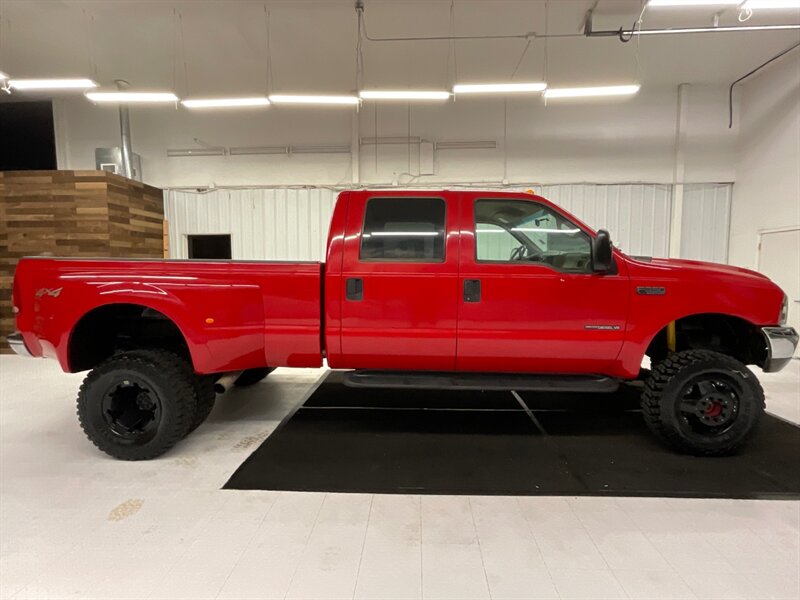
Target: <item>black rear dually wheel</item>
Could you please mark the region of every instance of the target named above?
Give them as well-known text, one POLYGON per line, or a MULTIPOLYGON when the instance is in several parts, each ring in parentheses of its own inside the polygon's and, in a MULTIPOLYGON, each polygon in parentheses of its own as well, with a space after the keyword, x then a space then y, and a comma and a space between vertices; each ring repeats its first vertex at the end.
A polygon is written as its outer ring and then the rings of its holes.
POLYGON ((196 411, 188 433, 192 432, 204 422, 213 410, 216 398, 216 392, 214 388, 214 378, 210 375, 202 375, 192 374, 193 384, 197 400, 196 411))
MULTIPOLYGON (((195 374, 189 359, 185 360, 176 355, 172 355, 182 364, 185 379, 191 383, 195 396, 195 408, 187 435, 191 433, 205 421, 212 411, 215 405, 216 393, 214 389, 214 375, 195 374)), ((154 349, 136 349, 126 352, 130 356, 141 356, 152 361, 161 362, 165 354, 172 354, 162 350, 154 349)))
POLYGON ((196 395, 184 360, 169 351, 135 351, 116 354, 101 363, 87 375, 79 391, 77 409, 80 424, 89 439, 103 452, 121 460, 145 460, 157 457, 171 448, 187 434, 193 422, 197 407, 196 395))

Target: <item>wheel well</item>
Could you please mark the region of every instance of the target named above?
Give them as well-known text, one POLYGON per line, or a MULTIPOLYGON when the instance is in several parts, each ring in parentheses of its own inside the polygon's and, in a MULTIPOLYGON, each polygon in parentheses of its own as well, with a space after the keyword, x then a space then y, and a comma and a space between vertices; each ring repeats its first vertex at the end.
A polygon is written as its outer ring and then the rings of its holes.
POLYGON ((80 319, 72 331, 68 348, 68 362, 72 373, 92 369, 99 363, 118 351, 144 348, 170 350, 184 357, 191 363, 191 356, 183 335, 175 323, 162 313, 144 306, 133 304, 112 304, 95 308, 80 319))
MULTIPOLYGON (((676 339, 676 351, 695 349, 700 350, 711 350, 733 357, 745 364, 763 365, 767 357, 766 343, 759 328, 746 320, 728 315, 708 313, 684 317, 675 321, 676 339)), ((669 351, 667 345, 667 325, 652 340, 645 354, 653 360, 660 361, 667 357, 669 351)))

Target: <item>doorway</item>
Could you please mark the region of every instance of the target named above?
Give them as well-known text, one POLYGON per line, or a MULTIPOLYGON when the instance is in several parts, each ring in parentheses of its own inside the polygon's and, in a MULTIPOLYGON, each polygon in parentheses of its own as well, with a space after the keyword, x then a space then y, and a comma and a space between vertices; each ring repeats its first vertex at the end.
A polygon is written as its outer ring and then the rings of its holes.
MULTIPOLYGON (((788 297, 788 314, 787 325, 800 331, 800 227, 759 231, 758 270, 767 276, 785 291, 788 297)), ((795 353, 796 358, 800 356, 800 348, 795 353)))
POLYGON ((188 257, 191 259, 212 259, 223 260, 232 258, 231 249, 231 234, 213 234, 209 235, 187 235, 188 251, 188 257))

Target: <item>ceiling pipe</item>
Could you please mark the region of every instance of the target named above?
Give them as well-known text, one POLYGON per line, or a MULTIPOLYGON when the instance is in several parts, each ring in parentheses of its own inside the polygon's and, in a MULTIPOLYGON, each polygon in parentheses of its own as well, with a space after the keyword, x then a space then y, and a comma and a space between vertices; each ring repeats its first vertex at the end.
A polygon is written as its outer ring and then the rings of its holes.
MULTIPOLYGON (((132 156, 132 147, 130 131, 129 109, 127 103, 119 102, 119 119, 120 125, 121 147, 122 175, 130 179, 133 179, 132 156)), ((118 90, 122 91, 129 87, 129 83, 124 80, 114 80, 118 90)))
POLYGON ((587 14, 584 24, 583 36, 588 37, 618 37, 621 42, 628 43, 634 36, 707 33, 741 32, 752 31, 800 30, 800 24, 743 26, 729 26, 685 27, 650 29, 643 29, 635 25, 629 29, 620 28, 616 30, 603 30, 595 31, 592 27, 592 9, 587 14))
POLYGON ((732 128, 733 122, 733 92, 734 86, 751 76, 774 61, 780 58, 791 51, 799 47, 800 47, 800 41, 790 47, 774 56, 732 83, 729 88, 729 129, 732 128))
POLYGON ((372 37, 368 34, 366 22, 364 18, 364 14, 365 10, 363 0, 356 0, 355 5, 355 9, 361 18, 361 23, 364 39, 371 42, 409 42, 432 41, 469 41, 515 39, 525 40, 551 38, 583 37, 583 33, 549 34, 539 34, 533 31, 517 34, 492 35, 432 36, 400 37, 372 37))

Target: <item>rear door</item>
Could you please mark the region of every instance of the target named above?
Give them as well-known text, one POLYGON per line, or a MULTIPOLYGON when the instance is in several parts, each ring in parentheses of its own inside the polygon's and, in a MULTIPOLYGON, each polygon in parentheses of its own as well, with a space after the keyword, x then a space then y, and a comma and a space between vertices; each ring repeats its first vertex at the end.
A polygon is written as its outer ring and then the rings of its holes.
POLYGON ((347 368, 451 371, 455 369, 457 312, 459 298, 458 275, 458 204, 456 194, 447 202, 443 193, 351 192, 348 210, 342 270, 342 315, 341 334, 342 366, 347 368))

